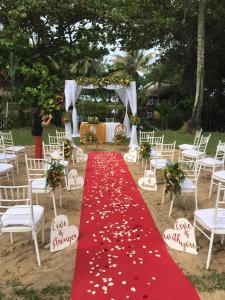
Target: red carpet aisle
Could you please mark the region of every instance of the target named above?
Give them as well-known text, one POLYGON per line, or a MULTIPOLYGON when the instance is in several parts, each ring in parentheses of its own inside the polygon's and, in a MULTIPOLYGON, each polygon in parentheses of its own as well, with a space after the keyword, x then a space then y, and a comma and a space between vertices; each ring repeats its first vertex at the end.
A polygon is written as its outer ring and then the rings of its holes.
POLYGON ((128 300, 158 299, 163 300, 169 299, 178 300, 194 300, 199 298, 196 291, 170 257, 151 216, 122 157, 119 153, 108 153, 91 153, 88 160, 86 174, 80 229, 80 234, 76 264, 75 276, 71 294, 71 300, 128 300))

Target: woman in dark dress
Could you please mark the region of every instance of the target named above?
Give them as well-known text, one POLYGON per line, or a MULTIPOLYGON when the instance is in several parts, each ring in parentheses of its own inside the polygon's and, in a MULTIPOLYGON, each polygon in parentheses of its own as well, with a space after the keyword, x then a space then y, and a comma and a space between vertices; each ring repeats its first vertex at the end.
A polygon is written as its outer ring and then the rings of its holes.
POLYGON ((33 125, 32 130, 32 134, 34 138, 35 150, 35 158, 40 159, 42 158, 42 140, 43 126, 48 126, 50 123, 52 119, 52 117, 50 114, 47 119, 43 120, 42 121, 41 113, 41 109, 39 108, 35 108, 33 115, 34 115, 33 125))

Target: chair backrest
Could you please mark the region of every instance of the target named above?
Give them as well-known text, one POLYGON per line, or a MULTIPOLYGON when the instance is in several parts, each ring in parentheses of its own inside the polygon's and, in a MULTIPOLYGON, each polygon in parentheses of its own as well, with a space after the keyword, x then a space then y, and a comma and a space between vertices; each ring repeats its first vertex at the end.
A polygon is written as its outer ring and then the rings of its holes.
MULTIPOLYGON (((214 212, 212 222, 212 228, 215 228, 217 224, 221 223, 225 224, 225 213, 224 209, 222 210, 221 211, 222 205, 224 208, 225 200, 225 196, 224 198, 225 192, 225 186, 220 183, 219 184, 216 199, 214 212)), ((223 227, 221 226, 222 227, 224 232, 225 232, 225 227, 223 224, 223 227)))
POLYGON ((140 131, 139 134, 139 142, 140 144, 144 142, 148 142, 148 140, 150 137, 154 137, 154 132, 155 134, 154 130, 152 131, 140 131))
POLYGON ((58 153, 61 157, 62 160, 64 160, 64 157, 63 144, 59 145, 53 145, 45 144, 43 141, 43 149, 44 159, 47 160, 52 159, 52 154, 54 154, 58 153))
POLYGON ((3 138, 4 137, 0 136, 0 153, 5 153, 5 148, 3 140, 3 138))
POLYGON ((127 135, 127 126, 123 124, 120 124, 116 125, 116 126, 114 130, 114 133, 115 135, 119 133, 125 133, 123 134, 127 135))
POLYGON ((42 159, 28 158, 26 154, 25 153, 26 171, 27 169, 28 181, 29 181, 36 178, 41 178, 45 176, 46 171, 48 168, 48 161, 47 161, 44 159, 42 159))
POLYGON ((151 146, 152 147, 156 146, 157 150, 159 150, 160 151, 162 143, 163 145, 164 139, 164 135, 163 135, 159 137, 152 136, 154 137, 149 137, 147 140, 147 141, 151 146))
POLYGON ((201 169, 201 164, 197 162, 195 161, 197 160, 180 160, 179 162, 183 171, 184 171, 185 175, 196 184, 197 184, 197 180, 198 181, 201 169))
POLYGON ((198 151, 205 153, 206 151, 207 146, 210 138, 211 136, 211 134, 208 134, 210 135, 203 137, 205 136, 201 136, 201 138, 200 142, 198 146, 198 151))
POLYGON ((106 117, 106 123, 111 122, 115 122, 113 117, 109 118, 106 117))
POLYGON ((174 158, 175 149, 176 141, 173 142, 175 143, 167 144, 161 144, 161 149, 160 151, 163 159, 166 159, 173 162, 174 158))
POLYGON ((215 157, 216 160, 220 160, 224 162, 225 160, 225 142, 218 141, 220 142, 218 143, 216 152, 215 157))
POLYGON ((198 130, 197 129, 195 136, 193 144, 196 146, 199 145, 201 139, 202 133, 202 129, 198 130))
POLYGON ((52 135, 48 134, 48 141, 50 145, 57 145, 61 144, 59 143, 60 139, 58 138, 57 137, 57 136, 52 135))
POLYGON ((60 131, 56 130, 56 135, 58 140, 61 141, 65 139, 69 139, 69 133, 68 132, 60 131))
POLYGON ((24 226, 32 227, 34 223, 32 204, 30 185, 24 186, 0 186, 0 219, 5 214, 7 209, 7 216, 9 217, 2 218, 2 226, 7 228, 7 221, 10 217, 10 225, 14 227, 24 227, 20 229, 25 229, 24 226), (12 208, 16 206, 16 211, 12 208), (13 224, 11 223, 13 219, 13 224))
POLYGON ((11 131, 7 132, 3 132, 2 135, 3 141, 5 146, 14 146, 13 139, 11 131))

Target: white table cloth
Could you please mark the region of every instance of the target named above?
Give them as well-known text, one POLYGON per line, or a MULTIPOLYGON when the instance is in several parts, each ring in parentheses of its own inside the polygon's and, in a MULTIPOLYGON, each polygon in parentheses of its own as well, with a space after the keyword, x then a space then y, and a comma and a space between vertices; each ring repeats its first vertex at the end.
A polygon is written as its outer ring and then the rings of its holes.
POLYGON ((106 128, 106 142, 110 143, 113 142, 113 138, 115 133, 115 127, 121 123, 117 122, 107 122, 106 124, 105 122, 106 128))

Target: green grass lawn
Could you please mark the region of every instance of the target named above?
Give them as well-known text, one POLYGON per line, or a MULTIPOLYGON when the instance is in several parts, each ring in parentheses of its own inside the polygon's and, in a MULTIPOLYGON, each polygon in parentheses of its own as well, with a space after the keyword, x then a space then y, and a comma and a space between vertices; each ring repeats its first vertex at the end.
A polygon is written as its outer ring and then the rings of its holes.
MULTIPOLYGON (((168 130, 164 130, 166 131, 157 132, 157 135, 161 135, 161 133, 163 133, 165 137, 164 142, 167 143, 172 143, 175 139, 176 141, 176 145, 182 144, 184 143, 188 143, 192 144, 194 139, 195 134, 190 135, 181 130, 176 131, 168 130)), ((14 143, 17 145, 32 145, 33 143, 33 138, 31 134, 31 128, 20 128, 18 129, 13 129, 12 132, 14 139, 14 143)), ((207 148, 207 154, 210 155, 214 155, 216 150, 216 147, 220 139, 221 140, 225 142, 225 133, 215 132, 210 133, 212 134, 207 148)), ((43 138, 46 143, 48 143, 48 134, 55 135, 55 131, 57 128, 52 126, 45 128, 44 129, 43 138)), ((77 145, 78 143, 79 145, 79 140, 77 137, 75 141, 77 145)), ((208 134, 207 132, 204 132, 204 136, 208 134)), ((58 128, 58 131, 59 130, 63 130, 62 128, 58 128)))

